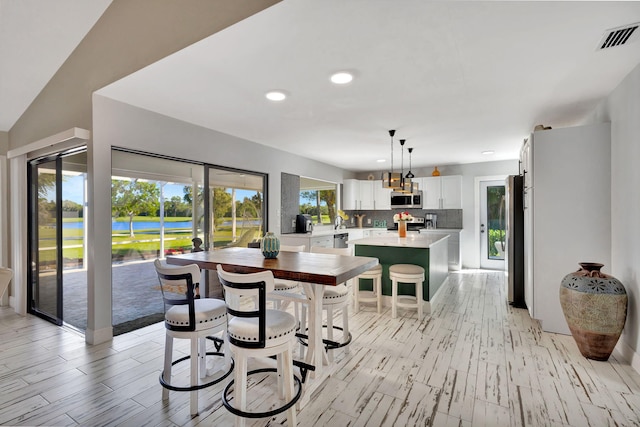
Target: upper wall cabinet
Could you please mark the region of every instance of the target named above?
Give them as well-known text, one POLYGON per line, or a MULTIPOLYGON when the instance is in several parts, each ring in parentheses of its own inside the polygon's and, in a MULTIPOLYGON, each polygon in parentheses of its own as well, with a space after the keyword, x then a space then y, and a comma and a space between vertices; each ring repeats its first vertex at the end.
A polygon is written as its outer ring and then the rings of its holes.
POLYGON ((364 180, 346 179, 343 183, 343 210, 373 210, 390 209, 390 189, 382 189, 382 182, 379 180, 364 180))
POLYGON ((449 176, 429 177, 422 178, 423 204, 423 209, 462 209, 462 176, 458 175, 453 175, 449 176))
POLYGON ((391 210, 391 188, 383 188, 382 184, 382 180, 369 181, 373 182, 374 194, 374 209, 379 210, 391 210))

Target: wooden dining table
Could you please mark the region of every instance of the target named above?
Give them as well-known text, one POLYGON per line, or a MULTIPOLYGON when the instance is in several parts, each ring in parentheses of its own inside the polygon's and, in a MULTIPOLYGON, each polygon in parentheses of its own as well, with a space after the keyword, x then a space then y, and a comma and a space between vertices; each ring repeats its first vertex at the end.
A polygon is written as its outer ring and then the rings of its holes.
POLYGON ((267 270, 272 271, 275 278, 301 282, 303 286, 309 305, 309 347, 305 362, 315 367, 314 377, 321 377, 323 366, 326 361, 322 339, 322 303, 325 286, 334 286, 345 282, 374 267, 378 262, 378 258, 303 252, 280 252, 276 258, 270 259, 265 258, 259 249, 251 248, 234 247, 224 249, 166 256, 167 264, 182 265, 197 264, 201 269, 214 270, 221 264, 225 271, 237 273, 253 273, 267 270))

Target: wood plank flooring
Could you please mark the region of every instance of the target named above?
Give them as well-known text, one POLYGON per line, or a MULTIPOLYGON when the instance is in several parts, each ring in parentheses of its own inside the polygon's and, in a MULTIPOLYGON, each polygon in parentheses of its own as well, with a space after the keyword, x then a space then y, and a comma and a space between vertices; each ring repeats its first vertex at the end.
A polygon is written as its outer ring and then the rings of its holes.
MULTIPOLYGON (((432 314, 419 323, 413 311, 399 310, 400 317, 392 320, 389 307, 378 316, 373 305, 363 307, 358 314, 351 314, 350 326, 354 337, 349 353, 336 351, 334 373, 311 395, 311 402, 298 413, 298 425, 308 426, 640 426, 640 375, 627 364, 612 357, 608 362, 595 362, 581 357, 572 337, 542 332, 525 310, 512 308, 506 302, 503 274, 497 272, 465 271, 450 275, 440 302, 432 308, 432 314)), ((85 345, 83 336, 32 316, 20 317, 6 306, 0 309, 0 425, 97 426, 233 426, 233 418, 220 403, 221 385, 200 391, 199 416, 189 416, 189 394, 172 392, 168 401, 162 401, 158 377, 163 362, 164 330, 162 323, 116 337, 112 342, 94 346, 85 345)), ((251 377, 249 394, 260 407, 268 407, 274 381, 251 377)), ((251 420, 248 425, 261 426, 286 424, 285 414, 269 419, 251 420)), ((178 340, 175 347, 186 354, 187 344, 178 340)))

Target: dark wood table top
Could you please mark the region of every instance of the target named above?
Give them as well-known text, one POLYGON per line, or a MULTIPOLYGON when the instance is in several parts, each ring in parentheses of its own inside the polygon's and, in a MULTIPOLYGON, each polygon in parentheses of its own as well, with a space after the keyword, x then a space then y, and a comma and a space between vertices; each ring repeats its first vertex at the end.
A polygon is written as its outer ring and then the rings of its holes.
POLYGON ((378 264, 378 258, 302 252, 280 252, 276 259, 266 259, 259 249, 234 247, 218 250, 166 256, 167 263, 177 265, 197 264, 201 269, 215 270, 218 264, 222 265, 225 271, 240 273, 252 273, 271 269, 275 278, 329 285, 337 285, 357 276, 378 264))

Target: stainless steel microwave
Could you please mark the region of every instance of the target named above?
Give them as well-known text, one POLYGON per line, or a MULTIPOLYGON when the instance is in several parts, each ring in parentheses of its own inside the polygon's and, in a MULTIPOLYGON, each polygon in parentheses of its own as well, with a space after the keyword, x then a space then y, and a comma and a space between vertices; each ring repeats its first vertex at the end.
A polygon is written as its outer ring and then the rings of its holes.
POLYGON ((411 193, 391 192, 391 208, 422 208, 422 191, 416 191, 418 192, 411 193))

